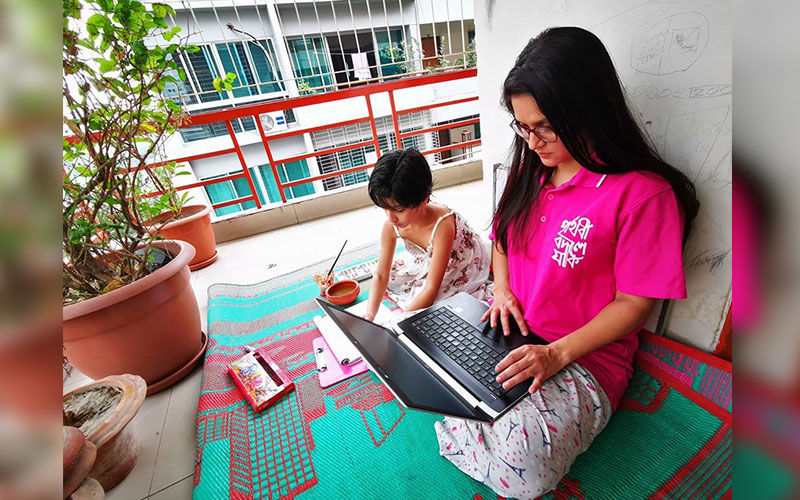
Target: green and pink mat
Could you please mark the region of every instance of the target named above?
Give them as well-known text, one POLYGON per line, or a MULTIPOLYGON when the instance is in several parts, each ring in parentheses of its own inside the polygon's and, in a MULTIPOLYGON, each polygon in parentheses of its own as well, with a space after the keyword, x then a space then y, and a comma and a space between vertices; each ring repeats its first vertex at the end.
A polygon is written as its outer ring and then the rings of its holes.
MULTIPOLYGON (((203 367, 203 384, 200 392, 193 494, 195 499, 295 499, 301 500, 360 499, 498 499, 490 489, 466 476, 440 455, 433 425, 441 416, 404 408, 370 371, 323 390, 319 387, 312 341, 320 335, 311 319, 320 313, 314 301, 320 290, 310 277, 317 271, 324 272, 326 264, 322 263, 265 282, 248 286, 220 284, 209 287, 208 326, 210 340, 203 367), (297 389, 260 414, 252 411, 226 371, 227 365, 245 353, 244 346, 267 346, 269 354, 293 379, 297 389)), ((727 498, 731 496, 732 446, 732 377, 730 363, 661 337, 643 333, 633 378, 618 410, 587 452, 580 456, 556 489, 543 497, 549 499, 596 498, 727 498)), ((377 248, 370 246, 342 255, 342 268, 373 259, 377 248)), ((363 289, 359 300, 364 300, 369 292, 363 289)))

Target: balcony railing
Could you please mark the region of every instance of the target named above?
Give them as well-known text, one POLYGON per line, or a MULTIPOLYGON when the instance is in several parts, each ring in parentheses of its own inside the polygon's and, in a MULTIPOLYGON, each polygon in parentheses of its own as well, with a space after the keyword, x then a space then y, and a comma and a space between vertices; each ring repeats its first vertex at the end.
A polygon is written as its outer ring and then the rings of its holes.
MULTIPOLYGON (((363 171, 373 168, 374 162, 299 179, 282 181, 278 171, 278 166, 292 162, 370 146, 374 148, 378 158, 381 154, 372 99, 377 94, 388 94, 395 141, 394 147, 402 148, 402 140, 413 136, 477 124, 479 118, 467 118, 423 129, 401 132, 399 116, 478 100, 477 94, 403 109, 397 109, 395 92, 399 90, 432 85, 476 77, 476 69, 467 69, 372 84, 323 94, 315 94, 190 115, 181 128, 220 122, 225 124, 233 146, 193 155, 167 159, 150 165, 155 168, 172 161, 180 163, 236 154, 241 171, 180 186, 176 189, 183 190, 208 186, 245 178, 250 190, 250 195, 212 204, 213 208, 217 209, 241 203, 253 202, 258 210, 264 206, 259 198, 253 177, 232 124, 233 120, 250 117, 254 120, 282 202, 287 203, 286 189, 301 185, 363 171), (291 129, 285 132, 266 134, 259 117, 265 113, 282 111, 359 97, 364 99, 367 112, 365 116, 312 127, 291 129), (280 159, 276 159, 270 143, 279 139, 368 122, 371 130, 371 139, 280 159)), ((446 145, 423 151, 423 155, 432 155, 456 149, 470 150, 481 143, 480 138, 446 145)), ((154 192, 149 196, 156 196, 162 192, 154 192)))

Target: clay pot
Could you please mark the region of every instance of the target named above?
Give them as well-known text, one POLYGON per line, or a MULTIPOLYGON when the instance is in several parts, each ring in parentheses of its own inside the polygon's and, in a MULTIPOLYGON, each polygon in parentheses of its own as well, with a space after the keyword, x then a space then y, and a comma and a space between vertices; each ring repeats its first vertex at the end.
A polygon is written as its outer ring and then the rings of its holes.
POLYGON ((87 477, 77 490, 68 497, 68 500, 103 500, 105 497, 104 491, 101 484, 91 477, 87 477))
POLYGON ((114 374, 131 373, 141 376, 149 386, 148 394, 152 394, 175 383, 188 373, 202 356, 207 340, 201 330, 199 307, 191 286, 188 263, 194 255, 194 250, 190 244, 180 241, 162 241, 152 245, 165 249, 173 256, 172 260, 152 273, 132 283, 96 297, 63 308, 63 343, 66 357, 73 366, 89 377, 98 379, 114 374))
POLYGON ((138 445, 132 428, 128 425, 134 417, 145 399, 147 388, 144 379, 136 375, 125 374, 108 377, 94 382, 70 392, 63 397, 65 414, 65 425, 75 425, 96 448, 96 458, 88 475, 98 481, 105 491, 114 487, 128 475, 135 465, 138 455, 138 445))
POLYGON ((355 280, 344 280, 335 283, 326 289, 325 294, 328 301, 336 305, 347 305, 356 300, 360 292, 360 285, 355 280))
POLYGON ((96 446, 90 441, 86 440, 85 436, 79 429, 67 425, 63 429, 63 494, 65 499, 76 490, 83 483, 94 464, 96 457, 96 446))
POLYGON ((207 266, 214 262, 217 256, 215 237, 210 220, 211 207, 203 205, 189 205, 181 208, 180 217, 172 220, 175 216, 173 212, 166 212, 148 220, 145 224, 152 227, 151 232, 155 232, 159 226, 158 235, 166 239, 179 240, 190 243, 196 249, 196 254, 189 264, 190 270, 194 271, 207 266))
POLYGON ((24 419, 51 418, 58 418, 57 407, 52 406, 52 401, 57 400, 61 393, 58 385, 52 382, 60 377, 58 372, 62 370, 61 327, 58 316, 47 311, 32 319, 27 320, 17 325, 5 325, 0 328, 0 399, 2 410, 11 412, 24 419))

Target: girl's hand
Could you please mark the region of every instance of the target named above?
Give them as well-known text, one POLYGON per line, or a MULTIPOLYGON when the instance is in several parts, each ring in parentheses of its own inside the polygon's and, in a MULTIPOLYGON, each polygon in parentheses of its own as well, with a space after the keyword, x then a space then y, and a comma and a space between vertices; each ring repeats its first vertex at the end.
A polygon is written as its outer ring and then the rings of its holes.
POLYGON ((374 321, 376 314, 375 312, 370 312, 368 311, 364 313, 362 317, 367 320, 371 322, 374 321))
POLYGON ((497 382, 502 384, 504 389, 508 390, 530 377, 534 379, 528 391, 532 394, 539 390, 543 382, 563 368, 566 364, 555 348, 551 345, 528 345, 522 346, 512 351, 496 365, 497 382))
POLYGON ((510 315, 515 320, 524 336, 528 336, 528 328, 518 301, 509 288, 499 288, 495 287, 493 302, 489 309, 485 312, 481 318, 481 323, 490 317, 490 326, 494 329, 497 325, 497 318, 500 317, 504 335, 506 336, 510 335, 510 315))

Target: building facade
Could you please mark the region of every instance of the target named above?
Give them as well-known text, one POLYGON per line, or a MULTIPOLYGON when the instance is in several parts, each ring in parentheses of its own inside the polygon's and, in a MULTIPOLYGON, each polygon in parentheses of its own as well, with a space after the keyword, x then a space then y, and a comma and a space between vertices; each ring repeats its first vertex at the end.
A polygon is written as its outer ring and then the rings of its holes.
MULTIPOLYGON (((199 51, 181 53, 177 62, 184 78, 166 90, 190 115, 311 94, 329 94, 331 99, 318 104, 258 115, 266 136, 294 129, 317 128, 366 116, 367 108, 362 101, 337 98, 337 90, 475 66, 474 25, 471 0, 386 1, 354 0, 299 1, 293 0, 170 1, 177 14, 170 19, 199 51), (232 89, 216 89, 213 81, 234 74, 232 89)), ((399 114, 394 112, 477 94, 476 77, 395 92, 393 104, 386 95, 372 95, 371 105, 381 153, 397 147, 393 113, 397 118, 401 135, 478 116, 478 103, 474 101, 399 114)), ((284 203, 255 121, 255 116, 233 119, 232 125, 261 206, 268 207, 284 203)), ((274 161, 373 140, 371 124, 362 122, 281 138, 269 142, 274 161)), ((275 165, 281 184, 373 163, 377 158, 374 146, 365 146, 304 158, 275 165)), ((220 122, 182 128, 166 145, 169 158, 184 158, 231 147, 231 140, 226 123, 220 122)), ((186 161, 187 175, 176 177, 177 184, 185 184, 225 177, 243 170, 235 154, 186 161)), ((369 169, 284 188, 285 197, 289 203, 366 183, 369 169)), ((476 123, 402 138, 401 145, 425 151, 480 138, 480 129, 476 123)), ((248 180, 241 177, 192 189, 193 197, 205 203, 217 204, 252 195, 248 180)), ((470 158, 475 152, 465 146, 427 155, 434 168, 470 158)), ((216 218, 225 217, 257 209, 254 200, 214 209, 216 218)))

